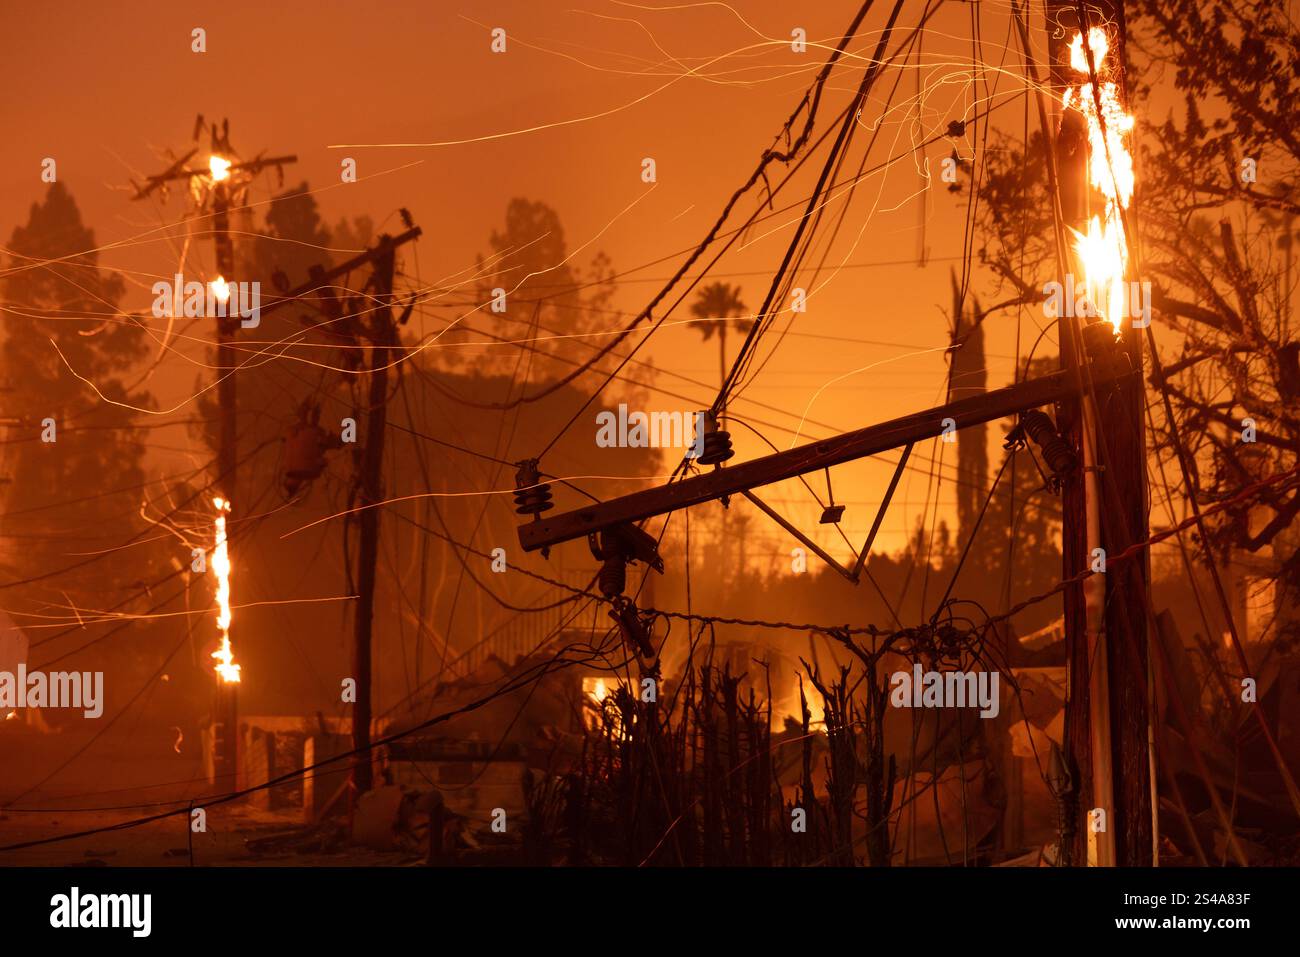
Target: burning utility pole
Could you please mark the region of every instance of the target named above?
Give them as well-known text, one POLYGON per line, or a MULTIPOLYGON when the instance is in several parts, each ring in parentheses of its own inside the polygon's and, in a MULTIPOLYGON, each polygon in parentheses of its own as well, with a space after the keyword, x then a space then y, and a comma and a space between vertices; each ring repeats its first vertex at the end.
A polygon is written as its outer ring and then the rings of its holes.
MULTIPOLYGON (((259 157, 249 162, 237 162, 229 140, 229 122, 210 125, 210 153, 206 167, 188 168, 186 164, 198 149, 189 152, 162 174, 148 177, 145 186, 137 186, 136 200, 142 199, 173 181, 186 182, 202 208, 211 199, 216 277, 206 284, 211 299, 220 305, 216 311, 218 442, 214 482, 217 533, 213 553, 213 572, 218 575, 217 591, 221 640, 215 668, 218 679, 213 725, 214 745, 214 780, 232 791, 236 785, 238 754, 236 691, 240 670, 234 662, 231 634, 230 573, 233 564, 229 552, 227 527, 237 503, 237 409, 235 336, 242 320, 238 309, 233 308, 232 290, 238 278, 230 227, 231 208, 261 170, 272 166, 282 173, 283 166, 296 161, 296 156, 259 157)), ((175 314, 185 293, 178 287, 172 304, 175 314)), ((195 128, 196 139, 204 124, 200 115, 195 128)))
MULTIPOLYGON (((217 464, 217 488, 224 493, 228 509, 236 497, 237 435, 237 404, 234 339, 239 320, 228 307, 225 315, 217 318, 218 405, 220 410, 217 464)), ((234 252, 229 223, 231 191, 231 151, 226 121, 219 135, 216 123, 211 125, 211 148, 210 169, 212 181, 213 237, 217 276, 212 282, 217 298, 229 299, 229 283, 235 280, 234 252)))
POLYGON ((238 788, 237 771, 238 747, 237 696, 241 667, 235 663, 230 636, 233 617, 230 603, 231 587, 231 564, 228 539, 227 519, 230 509, 229 501, 216 496, 212 501, 217 513, 214 522, 214 542, 211 561, 213 573, 216 577, 217 625, 221 636, 218 648, 211 656, 215 661, 214 669, 218 677, 215 716, 212 726, 213 744, 213 782, 219 791, 232 791, 238 788))
POLYGON ((1064 863, 1138 866, 1154 864, 1153 778, 1148 634, 1149 566, 1145 552, 1108 570, 1105 562, 1148 536, 1142 379, 1134 376, 1104 388, 1091 381, 1087 360, 1106 357, 1132 370, 1142 370, 1141 327, 1150 317, 1136 312, 1125 213, 1133 194, 1134 176, 1128 137, 1134 122, 1125 111, 1123 0, 1084 5, 1072 0, 1050 0, 1048 11, 1052 90, 1061 106, 1054 159, 1064 236, 1064 287, 1080 291, 1057 316, 1062 368, 1079 377, 1081 399, 1063 404, 1059 424, 1082 454, 1083 470, 1067 479, 1063 488, 1063 578, 1070 579, 1089 569, 1095 574, 1065 592, 1065 618, 1069 679, 1065 746, 1070 783, 1066 796, 1073 827, 1063 841, 1064 863), (1087 302, 1082 316, 1073 304, 1087 302))
MULTIPOLYGON (((214 778, 220 792, 238 789, 238 666, 234 664, 230 633, 231 615, 229 608, 231 563, 229 558, 226 525, 236 497, 237 429, 236 357, 233 345, 238 318, 231 319, 232 310, 228 308, 217 319, 217 390, 219 415, 216 487, 222 496, 213 501, 221 513, 218 518, 219 535, 213 561, 214 572, 219 576, 218 595, 223 623, 218 665, 217 704, 214 725, 214 778), (220 556, 225 573, 217 564, 220 556)), ((212 179, 213 235, 217 276, 213 283, 214 294, 229 300, 229 283, 236 279, 233 247, 229 224, 231 151, 228 136, 228 124, 223 124, 223 132, 218 136, 217 124, 212 123, 210 170, 212 179)))

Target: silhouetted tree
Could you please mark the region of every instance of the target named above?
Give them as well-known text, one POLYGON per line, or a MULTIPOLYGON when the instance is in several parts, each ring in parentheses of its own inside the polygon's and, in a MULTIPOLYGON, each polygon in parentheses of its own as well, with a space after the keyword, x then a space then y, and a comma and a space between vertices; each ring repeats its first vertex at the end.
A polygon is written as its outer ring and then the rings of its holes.
MULTIPOLYGON (((485 307, 464 320, 462 326, 485 328, 500 338, 513 341, 533 336, 574 336, 574 340, 553 340, 540 344, 541 352, 565 357, 556 361, 535 353, 530 377, 545 379, 573 371, 574 364, 588 361, 607 340, 584 338, 587 334, 619 327, 623 319, 611 307, 613 292, 611 263, 603 253, 596 253, 584 270, 571 260, 559 214, 544 202, 515 198, 507 205, 505 229, 490 233, 491 255, 477 259, 478 294, 485 307), (504 290, 506 298, 504 313, 495 311, 489 305, 496 289, 504 290)), ((489 355, 506 357, 512 365, 518 353, 511 349, 491 351, 489 355)), ((481 340, 483 336, 470 334, 469 338, 481 340)))
POLYGON ((716 333, 719 337, 720 357, 720 388, 725 381, 727 371, 726 362, 726 337, 728 325, 740 332, 746 332, 752 323, 752 318, 743 318, 747 308, 740 298, 740 287, 721 282, 714 282, 701 288, 691 309, 692 316, 704 320, 696 326, 706 342, 716 333))
MULTIPOLYGON (((3 406, 18 422, 5 432, 9 445, 4 461, 3 559, 9 581, 39 576, 74 563, 91 548, 120 544, 133 533, 142 480, 143 439, 130 406, 149 406, 149 395, 132 390, 128 372, 147 352, 142 321, 117 310, 125 285, 120 275, 101 268, 94 231, 84 225, 74 199, 62 183, 51 184, 42 202, 32 204, 26 225, 15 228, 9 241, 8 274, 4 281, 3 406), (50 419, 54 441, 41 440, 50 419)), ((147 550, 136 550, 97 564, 92 574, 51 577, 22 590, 25 596, 66 605, 69 597, 84 597, 92 580, 96 602, 103 600, 105 585, 138 577, 147 550)))

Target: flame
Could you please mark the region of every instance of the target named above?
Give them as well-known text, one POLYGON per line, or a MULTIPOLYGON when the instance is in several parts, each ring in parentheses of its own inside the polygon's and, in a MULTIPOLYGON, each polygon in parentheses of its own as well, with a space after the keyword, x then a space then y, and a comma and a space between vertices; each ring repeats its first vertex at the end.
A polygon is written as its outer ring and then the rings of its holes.
POLYGON ((212 568, 217 577, 216 599, 218 606, 217 624, 221 634, 221 645, 211 656, 218 661, 214 667, 222 683, 239 683, 241 666, 235 663, 229 633, 232 617, 230 602, 230 577, 231 565, 226 528, 226 515, 230 510, 230 503, 217 496, 212 502, 218 512, 215 522, 215 541, 212 557, 212 568))
POLYGON ((217 301, 221 303, 227 303, 230 297, 230 285, 220 274, 217 278, 209 283, 209 287, 217 301))
POLYGON ((1120 321, 1126 310, 1124 275, 1127 263, 1126 246, 1121 225, 1112 218, 1103 223, 1101 217, 1093 216, 1089 222, 1087 234, 1074 231, 1076 238, 1075 249, 1084 267, 1087 299, 1112 325, 1117 333, 1120 328, 1120 321))
POLYGON ((221 182, 227 180, 230 176, 231 161, 216 155, 212 155, 209 160, 209 166, 211 178, 215 182, 221 182))
MULTIPOLYGON (((804 681, 802 685, 803 694, 810 716, 809 724, 810 728, 825 725, 825 709, 823 700, 811 682, 804 681)), ((796 676, 789 712, 796 722, 802 722, 802 710, 800 704, 800 682, 796 676)))
MULTIPOLYGON (((1104 30, 1100 27, 1092 27, 1088 33, 1088 41, 1095 63, 1099 70, 1109 49, 1109 40, 1104 30)), ((1081 31, 1070 43, 1070 60, 1071 66, 1076 72, 1089 73, 1089 68, 1083 44, 1083 35, 1081 31)))
MULTIPOLYGON (((1120 212, 1129 206, 1135 183, 1133 163, 1127 140, 1135 125, 1134 118, 1125 112, 1120 101, 1118 84, 1113 80, 1113 63, 1106 60, 1111 47, 1105 31, 1098 26, 1088 31, 1088 45, 1091 49, 1098 85, 1096 90, 1088 78, 1077 88, 1066 89, 1062 102, 1064 109, 1076 109, 1085 119, 1089 146, 1089 182, 1104 198, 1104 212, 1090 219, 1086 235, 1074 230, 1076 251, 1082 264, 1088 299, 1118 333, 1125 309, 1124 278, 1128 263, 1128 249, 1120 212)), ((1070 64, 1076 72, 1088 75, 1089 69, 1081 31, 1070 43, 1070 64)))
POLYGON ((603 677, 582 677, 581 682, 583 697, 583 720, 586 727, 593 731, 599 731, 607 727, 613 731, 622 725, 615 711, 606 711, 604 704, 610 697, 610 686, 603 677))

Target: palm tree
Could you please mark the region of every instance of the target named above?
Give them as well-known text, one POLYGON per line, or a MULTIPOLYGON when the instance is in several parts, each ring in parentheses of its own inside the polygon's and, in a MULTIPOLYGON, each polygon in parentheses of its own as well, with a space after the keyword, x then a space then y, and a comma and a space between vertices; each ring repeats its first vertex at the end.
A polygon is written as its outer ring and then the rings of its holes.
MULTIPOLYGON (((726 383, 726 335, 728 326, 734 325, 737 331, 747 331, 752 321, 748 318, 737 318, 745 315, 747 308, 740 298, 740 287, 720 282, 715 282, 701 288, 697 298, 691 309, 692 315, 698 319, 709 320, 696 325, 705 341, 718 332, 720 347, 720 387, 726 383)), ((720 545, 724 575, 729 567, 729 548, 730 538, 727 527, 728 511, 724 508, 721 517, 720 545)), ((724 395, 718 409, 718 424, 720 428, 725 417, 726 405, 724 395)))
MULTIPOLYGON (((726 382, 726 337, 728 326, 733 326, 738 332, 747 332, 753 320, 745 315, 747 308, 740 298, 741 288, 720 282, 716 282, 701 288, 695 302, 691 308, 692 315, 698 319, 719 320, 700 323, 697 327, 706 341, 718 332, 720 344, 720 385, 726 382)), ((725 414, 725 398, 719 412, 725 414)))

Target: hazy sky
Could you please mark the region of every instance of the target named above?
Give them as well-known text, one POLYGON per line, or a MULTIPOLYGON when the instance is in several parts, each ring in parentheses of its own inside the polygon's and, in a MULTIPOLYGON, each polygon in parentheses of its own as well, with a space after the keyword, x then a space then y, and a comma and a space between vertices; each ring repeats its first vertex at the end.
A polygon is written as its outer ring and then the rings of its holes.
MULTIPOLYGON (((195 115, 230 118, 233 144, 243 155, 297 153, 285 183, 310 182, 326 223, 365 213, 385 230, 400 230, 396 210, 406 206, 425 230, 417 266, 427 280, 471 267, 516 195, 544 201, 558 210, 579 265, 601 249, 623 273, 614 305, 633 313, 704 233, 777 134, 823 60, 857 7, 852 1, 799 5, 771 0, 654 7, 614 2, 353 2, 180 4, 172 2, 18 4, 7 0, 0 49, 6 84, 0 145, 0 237, 7 238, 42 192, 40 161, 49 155, 105 250, 100 261, 129 277, 128 309, 147 308, 152 280, 174 272, 177 242, 158 228, 179 221, 187 204, 132 203, 126 181, 165 167, 164 149, 189 150, 195 115), (361 182, 340 184, 340 160, 356 157, 361 182), (811 48, 800 56, 788 46, 793 28, 805 29, 811 48), (452 145, 331 149, 331 145, 447 142, 452 145), (490 52, 492 27, 507 29, 507 53, 490 52), (640 181, 644 156, 657 160, 658 184, 640 181), (207 31, 207 53, 190 51, 195 26, 207 31)), ((826 257, 808 308, 734 410, 786 447, 804 415, 803 441, 936 405, 943 397, 950 268, 960 265, 965 194, 951 195, 937 179, 928 194, 917 164, 937 165, 953 146, 949 140, 912 150, 981 97, 971 79, 970 8, 950 3, 927 36, 923 68, 882 74, 844 170, 856 170, 879 123, 867 166, 898 160, 860 183, 831 246, 819 245, 810 263, 826 257), (918 267, 922 223, 930 264, 918 267)), ((797 215, 791 210, 763 221, 715 269, 756 307, 788 241, 797 215)), ((717 346, 688 325, 657 334, 643 353, 659 365, 716 384, 717 346)), ((891 470, 886 464, 837 470, 837 499, 850 503, 844 527, 860 539, 891 470)), ((897 545, 920 511, 928 465, 919 457, 886 523, 884 544, 897 545)), ((1010 381, 1016 317, 1003 312, 990 321, 990 388, 1010 381)), ((1007 11, 994 7, 983 14, 984 60, 1006 58, 1007 11)), ((861 74, 859 65, 837 70, 816 136, 824 130, 861 74)), ((1019 129, 1024 114, 1015 79, 1002 76, 996 98, 1003 121, 1019 129)), ((150 385, 164 406, 192 391, 193 368, 150 385)), ((778 199, 778 207, 807 197, 822 153, 778 199)), ((878 2, 854 51, 869 54, 890 7, 878 2)), ((708 404, 713 392, 661 377, 660 384, 708 404)), ((893 49, 924 6, 908 0, 893 49)), ((273 174, 264 174, 252 194, 256 203, 277 189, 273 174)), ((759 454, 764 448, 738 430, 740 455, 759 454)), ((1042 316, 1025 314, 1023 336, 1031 341, 1042 316)), ((841 198, 824 221, 827 234, 844 209, 841 198)), ((680 400, 658 397, 656 408, 680 409, 680 400)), ((788 485, 771 493, 778 502, 798 492, 788 485)), ((211 263, 206 241, 193 262, 211 263)))

